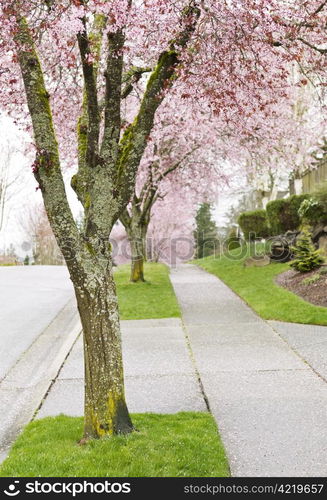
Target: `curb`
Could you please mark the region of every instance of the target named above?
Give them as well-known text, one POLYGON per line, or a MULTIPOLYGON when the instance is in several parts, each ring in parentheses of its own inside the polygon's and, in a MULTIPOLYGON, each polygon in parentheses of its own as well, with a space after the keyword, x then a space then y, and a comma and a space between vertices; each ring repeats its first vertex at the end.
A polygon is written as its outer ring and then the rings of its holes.
POLYGON ((75 298, 72 298, 60 311, 54 319, 30 346, 10 370, 0 384, 0 399, 2 403, 0 409, 0 464, 8 454, 11 445, 22 429, 33 417, 71 349, 81 331, 81 326, 75 298))

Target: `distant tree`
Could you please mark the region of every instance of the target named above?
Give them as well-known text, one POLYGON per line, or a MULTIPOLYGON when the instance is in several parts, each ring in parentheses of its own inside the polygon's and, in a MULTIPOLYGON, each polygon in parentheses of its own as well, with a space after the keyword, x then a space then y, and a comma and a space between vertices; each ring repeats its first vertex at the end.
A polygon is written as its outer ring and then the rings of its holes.
POLYGON ((24 265, 29 265, 30 263, 30 259, 29 255, 26 255, 24 259, 24 265))
POLYGON ((24 221, 22 225, 27 234, 31 237, 33 246, 33 254, 34 264, 39 265, 64 265, 64 260, 62 254, 59 248, 51 228, 44 206, 41 205, 36 207, 32 207, 25 215, 24 221))
POLYGON ((195 258, 202 258, 213 254, 218 247, 219 243, 218 238, 217 228, 216 224, 212 218, 211 207, 210 203, 203 203, 199 208, 195 219, 196 221, 196 228, 194 232, 195 248, 195 258))
POLYGON ((13 244, 11 243, 8 248, 6 248, 0 252, 0 265, 17 265, 19 261, 18 257, 16 253, 16 250, 13 244))
MULTIPOLYGON (((8 214, 6 207, 8 200, 18 192, 22 185, 22 178, 23 174, 21 168, 17 167, 17 163, 18 155, 23 152, 17 147, 17 142, 22 141, 22 137, 17 134, 15 138, 15 142, 11 141, 4 133, 0 140, 0 233, 3 228, 8 214)), ((8 123, 0 117, 0 128, 5 131, 8 126, 8 123)))
POLYGON ((16 259, 18 258, 16 252, 15 246, 11 243, 6 251, 6 255, 9 257, 12 257, 16 259))

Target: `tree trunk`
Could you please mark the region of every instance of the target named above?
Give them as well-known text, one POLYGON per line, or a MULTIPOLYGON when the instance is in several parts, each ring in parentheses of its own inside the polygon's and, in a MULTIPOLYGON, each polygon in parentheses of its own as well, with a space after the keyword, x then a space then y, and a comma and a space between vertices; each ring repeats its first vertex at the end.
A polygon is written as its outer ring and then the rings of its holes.
MULTIPOLYGON (((131 270, 130 281, 133 282, 143 282, 145 281, 144 274, 144 258, 141 254, 135 257, 132 254, 131 266, 131 270)), ((131 246, 133 246, 133 244, 131 241, 131 246)))
POLYGON ((145 282, 144 273, 144 263, 146 260, 146 241, 147 227, 143 224, 132 224, 132 226, 128 232, 128 236, 130 244, 131 250, 131 269, 130 282, 145 282))
POLYGON ((87 273, 82 285, 77 276, 76 282, 80 284, 75 287, 79 311, 83 328, 85 376, 85 405, 84 438, 99 438, 116 434, 125 434, 133 431, 133 426, 130 418, 125 400, 120 326, 116 291, 111 264, 104 269, 98 267, 96 272, 92 270, 87 273))

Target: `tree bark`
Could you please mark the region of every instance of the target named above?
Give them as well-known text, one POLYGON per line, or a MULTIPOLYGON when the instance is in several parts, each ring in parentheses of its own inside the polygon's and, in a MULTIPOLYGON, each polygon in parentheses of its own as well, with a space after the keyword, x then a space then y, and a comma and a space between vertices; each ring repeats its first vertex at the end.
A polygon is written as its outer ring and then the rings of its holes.
POLYGON ((131 269, 130 282, 145 282, 144 271, 144 263, 146 260, 146 243, 147 225, 140 223, 136 223, 133 221, 127 232, 131 250, 131 269))
MULTIPOLYGON (((125 399, 120 325, 116 289, 112 272, 112 265, 110 261, 110 264, 96 269, 88 272, 83 283, 75 287, 79 311, 83 328, 85 380, 85 395, 84 438, 99 438, 116 434, 125 434, 133 431, 133 425, 129 415, 125 399)), ((73 277, 75 284, 78 280, 73 277)))

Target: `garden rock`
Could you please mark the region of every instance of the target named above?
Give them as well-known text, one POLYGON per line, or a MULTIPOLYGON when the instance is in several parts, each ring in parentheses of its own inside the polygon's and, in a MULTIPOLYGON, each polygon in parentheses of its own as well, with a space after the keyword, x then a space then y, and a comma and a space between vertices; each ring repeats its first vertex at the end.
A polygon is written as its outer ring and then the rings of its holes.
POLYGON ((324 254, 327 254, 327 226, 323 224, 320 224, 314 228, 312 235, 312 239, 319 249, 321 249, 324 254))
POLYGON ((255 256, 247 258, 244 262, 244 266, 247 267, 262 267, 266 266, 270 264, 270 257, 266 255, 262 255, 260 256, 255 256))
POLYGON ((327 255, 327 234, 323 235, 325 236, 320 236, 318 243, 318 247, 323 253, 327 255))
POLYGON ((312 240, 314 243, 318 243, 320 238, 326 236, 327 236, 327 226, 323 224, 319 224, 313 229, 312 234, 312 240))
POLYGON ((269 256, 272 261, 283 263, 290 261, 293 257, 292 247, 294 247, 296 243, 297 237, 300 233, 299 231, 287 231, 285 234, 275 237, 272 242, 271 247, 271 252, 269 256))

